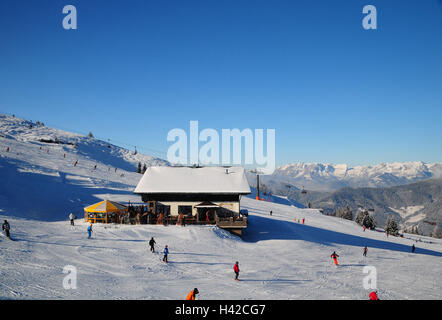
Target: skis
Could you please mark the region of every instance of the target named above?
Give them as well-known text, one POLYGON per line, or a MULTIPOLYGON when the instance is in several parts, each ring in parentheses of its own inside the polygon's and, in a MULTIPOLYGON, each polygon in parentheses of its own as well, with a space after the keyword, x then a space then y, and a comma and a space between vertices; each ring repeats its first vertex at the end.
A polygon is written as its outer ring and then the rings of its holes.
POLYGON ((14 241, 10 235, 9 237, 7 236, 3 233, 2 232, 2 237, 3 237, 12 241, 14 241))

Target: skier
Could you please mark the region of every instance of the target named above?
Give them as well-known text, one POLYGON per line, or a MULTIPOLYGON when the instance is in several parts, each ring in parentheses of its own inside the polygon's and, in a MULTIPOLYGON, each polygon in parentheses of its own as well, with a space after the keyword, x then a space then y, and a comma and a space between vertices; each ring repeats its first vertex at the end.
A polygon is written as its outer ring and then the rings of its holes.
POLYGON ((331 256, 336 266, 338 265, 337 257, 339 257, 339 255, 337 255, 335 251, 334 251, 331 256))
POLYGON ((88 234, 88 239, 92 238, 91 237, 92 231, 92 223, 88 226, 87 230, 88 234))
POLYGON ((366 257, 368 249, 369 248, 365 247, 363 252, 363 256, 366 257))
POLYGON ((415 246, 413 243, 412 248, 412 253, 416 252, 415 251, 415 246))
POLYGON ((152 237, 150 241, 149 242, 151 252, 155 253, 153 252, 155 252, 154 250, 154 246, 156 242, 155 241, 153 237, 152 237))
POLYGON ((363 229, 364 233, 366 229, 365 225, 364 224, 363 229))
POLYGON ((270 216, 272 216, 272 209, 270 212, 270 216))
POLYGON ((4 223, 2 225, 2 230, 4 230, 7 238, 10 238, 10 234, 9 229, 10 231, 10 226, 8 222, 6 221, 8 220, 4 220, 4 223))
POLYGON ((75 168, 78 163, 78 161, 77 159, 74 163, 74 166, 75 168))
POLYGON ((164 249, 164 253, 163 262, 168 263, 168 257, 167 259, 169 251, 168 249, 168 245, 166 245, 164 249))
POLYGON ((195 300, 197 294, 199 294, 199 292, 197 288, 194 288, 193 290, 189 292, 186 298, 186 300, 195 300))
POLYGON ((240 270, 239 267, 239 263, 237 260, 233 268, 233 269, 235 273, 235 280, 238 281, 240 280, 238 278, 240 270))
POLYGON ((73 227, 74 225, 74 221, 75 217, 73 213, 71 212, 69 215, 70 222, 73 227))
POLYGON ((305 218, 302 219, 302 224, 306 223, 305 222, 305 218))
POLYGON ((377 291, 374 291, 370 293, 369 296, 370 300, 380 300, 377 295, 377 291))

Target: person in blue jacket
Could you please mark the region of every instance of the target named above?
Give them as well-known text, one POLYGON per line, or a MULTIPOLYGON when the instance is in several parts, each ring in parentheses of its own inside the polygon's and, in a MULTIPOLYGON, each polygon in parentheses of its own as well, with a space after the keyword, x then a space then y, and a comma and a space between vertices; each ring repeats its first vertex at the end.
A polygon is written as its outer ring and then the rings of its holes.
POLYGON ((169 252, 167 244, 164 249, 164 253, 163 262, 167 262, 166 263, 168 262, 167 257, 169 252))
POLYGON ((87 229, 88 235, 88 239, 91 238, 92 230, 92 224, 90 224, 87 229))

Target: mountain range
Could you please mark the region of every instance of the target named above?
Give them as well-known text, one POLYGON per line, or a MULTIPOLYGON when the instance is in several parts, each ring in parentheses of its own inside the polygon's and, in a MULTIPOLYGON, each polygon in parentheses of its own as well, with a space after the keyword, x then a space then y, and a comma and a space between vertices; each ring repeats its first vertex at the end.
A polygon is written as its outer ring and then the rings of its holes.
MULTIPOLYGON (((287 198, 294 206, 309 206, 322 209, 326 213, 331 214, 340 208, 350 207, 353 212, 353 216, 360 206, 371 210, 378 227, 384 227, 388 217, 393 216, 403 230, 417 227, 420 234, 431 235, 436 225, 442 228, 442 179, 440 175, 441 164, 426 164, 422 162, 382 164, 372 167, 368 166, 351 168, 342 165, 338 166, 319 164, 304 165, 304 164, 286 166, 278 169, 272 176, 260 176, 260 196, 266 198, 272 198, 276 195, 287 198), (325 187, 317 187, 323 182, 325 187)), ((251 186, 256 187, 256 174, 248 171, 248 178, 251 186)))
POLYGON ((303 162, 281 166, 276 169, 272 175, 266 176, 262 176, 263 182, 271 180, 290 184, 302 188, 314 191, 334 191, 348 187, 352 188, 367 187, 388 187, 402 185, 411 183, 430 178, 442 178, 442 163, 436 163, 428 164, 421 161, 416 162, 406 162, 384 163, 373 165, 350 166, 346 164, 312 163, 303 163, 303 162))

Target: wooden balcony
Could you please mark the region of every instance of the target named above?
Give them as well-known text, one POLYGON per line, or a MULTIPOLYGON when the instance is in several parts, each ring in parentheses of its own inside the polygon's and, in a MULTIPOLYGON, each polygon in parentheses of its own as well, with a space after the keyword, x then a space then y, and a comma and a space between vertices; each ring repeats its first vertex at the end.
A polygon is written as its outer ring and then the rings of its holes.
POLYGON ((236 235, 241 236, 242 234, 242 230, 246 228, 247 228, 247 218, 245 217, 236 217, 219 218, 221 217, 216 216, 215 220, 217 226, 230 232, 236 235))

